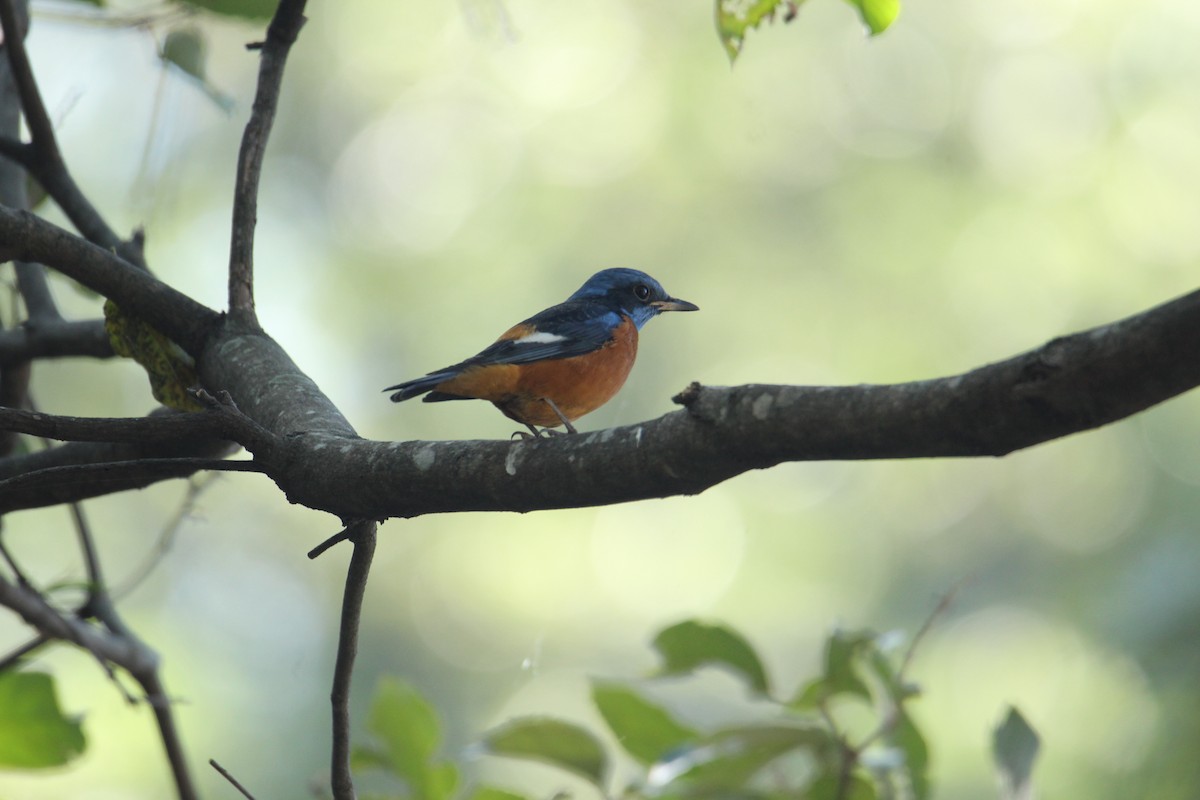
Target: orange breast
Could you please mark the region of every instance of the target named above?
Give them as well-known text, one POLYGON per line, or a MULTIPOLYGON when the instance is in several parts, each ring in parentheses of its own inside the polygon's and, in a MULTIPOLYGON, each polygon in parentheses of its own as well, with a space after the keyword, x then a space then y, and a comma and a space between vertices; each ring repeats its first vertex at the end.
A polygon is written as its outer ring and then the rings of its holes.
POLYGON ((633 366, 637 354, 638 330, 629 318, 625 318, 614 332, 614 336, 605 346, 585 355, 564 359, 542 361, 520 366, 516 397, 507 403, 496 403, 500 410, 517 421, 542 426, 556 426, 562 424, 558 417, 542 398, 550 398, 567 418, 572 421, 598 408, 609 400, 621 389, 633 366))
POLYGON ((560 426, 561 420, 543 399, 550 398, 567 418, 572 421, 596 409, 612 398, 622 387, 635 361, 639 332, 630 319, 626 318, 615 330, 612 339, 596 351, 571 358, 547 360, 518 365, 494 365, 469 369, 436 387, 437 391, 491 401, 505 414, 518 422, 545 427, 560 426))

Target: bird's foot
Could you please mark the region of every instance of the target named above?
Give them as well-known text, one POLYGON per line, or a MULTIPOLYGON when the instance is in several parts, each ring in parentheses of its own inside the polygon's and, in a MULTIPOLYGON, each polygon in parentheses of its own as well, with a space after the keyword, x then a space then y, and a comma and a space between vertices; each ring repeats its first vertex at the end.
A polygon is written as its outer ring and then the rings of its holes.
POLYGON ((540 429, 532 425, 527 425, 530 431, 516 431, 510 436, 510 440, 518 439, 524 441, 546 438, 576 433, 578 432, 567 422, 568 430, 564 432, 552 428, 546 427, 540 429))

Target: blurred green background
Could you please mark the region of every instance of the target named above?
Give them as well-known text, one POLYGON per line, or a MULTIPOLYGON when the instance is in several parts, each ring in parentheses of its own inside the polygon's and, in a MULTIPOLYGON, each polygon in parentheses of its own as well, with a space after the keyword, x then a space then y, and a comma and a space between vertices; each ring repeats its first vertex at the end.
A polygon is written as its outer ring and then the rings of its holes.
MULTIPOLYGON (((485 403, 392 406, 379 389, 472 354, 514 322, 564 297, 600 267, 641 267, 703 311, 654 321, 644 332, 639 362, 621 396, 582 422, 587 430, 660 416, 687 382, 885 383, 953 374, 1194 290, 1200 270, 1200 5, 1189 1, 1046 0, 910 2, 891 31, 868 41, 849 5, 829 0, 805 3, 796 22, 753 33, 734 70, 717 41, 709 5, 606 0, 431 3, 315 2, 292 58, 259 198, 258 305, 263 323, 368 438, 505 438, 515 426, 485 403)), ((956 601, 922 645, 911 673, 927 692, 911 709, 929 738, 938 797, 994 798, 988 735, 1012 702, 1044 737, 1035 783, 1044 797, 1193 798, 1200 795, 1200 452, 1200 395, 1193 393, 1120 424, 996 460, 792 465, 745 475, 698 496, 580 511, 433 517, 385 524, 367 599, 355 708, 360 721, 379 674, 402 674, 438 704, 449 732, 448 752, 484 775, 528 791, 587 790, 551 771, 472 758, 464 748, 487 727, 521 713, 552 713, 600 727, 587 702, 587 676, 639 677, 654 665, 647 641, 661 627, 691 615, 729 622, 755 642, 780 687, 816 673, 820 640, 835 625, 916 631, 944 592, 961 583, 956 601)), ((214 757, 260 797, 298 797, 327 776, 329 686, 346 550, 309 562, 304 552, 340 527, 332 517, 290 505, 265 477, 219 477, 172 537, 156 570, 121 602, 130 624, 161 652, 188 750, 208 796, 233 793, 204 763, 214 757)), ((79 4, 36 5, 29 48, 79 183, 120 230, 146 224, 149 261, 163 278, 214 307, 224 303, 232 174, 257 68, 258 26, 209 17, 116 28, 81 19, 79 4), (166 34, 195 25, 208 43, 208 90, 156 58, 166 34)), ((52 774, 0 775, 0 795, 12 798, 162 798, 170 787, 148 709, 128 707, 88 655, 58 648, 37 661, 57 675, 67 710, 84 715, 89 750, 77 764, 52 774)), ((155 552, 187 489, 177 483, 87 503, 108 573, 118 586, 155 552)), ((134 363, 39 363, 33 390, 42 411, 82 415, 139 415, 154 405, 134 363)), ((81 577, 67 510, 50 508, 7 518, 4 541, 45 582, 81 577)), ((698 690, 667 693, 680 717, 708 722, 746 713, 730 680, 716 675, 698 690)), ((101 303, 57 280, 56 295, 73 315, 98 317, 101 303)), ((27 632, 10 617, 0 618, 0 645, 16 646, 27 632)))

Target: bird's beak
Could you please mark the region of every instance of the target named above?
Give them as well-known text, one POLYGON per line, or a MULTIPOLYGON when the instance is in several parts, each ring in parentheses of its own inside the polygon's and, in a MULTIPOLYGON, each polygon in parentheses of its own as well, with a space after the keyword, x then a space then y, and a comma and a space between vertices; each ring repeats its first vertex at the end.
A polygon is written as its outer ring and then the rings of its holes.
POLYGON ((673 311, 695 311, 700 310, 698 306, 690 302, 674 298, 669 298, 665 300, 655 301, 650 303, 658 312, 673 311))

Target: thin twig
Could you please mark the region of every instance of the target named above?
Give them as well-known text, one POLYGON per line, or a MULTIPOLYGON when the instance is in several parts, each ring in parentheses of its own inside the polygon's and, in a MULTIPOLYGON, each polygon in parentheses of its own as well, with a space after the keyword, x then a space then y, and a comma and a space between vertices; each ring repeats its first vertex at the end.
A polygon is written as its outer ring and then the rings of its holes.
MULTIPOLYGON (((257 449, 270 447, 276 438, 259 425, 240 413, 233 404, 214 400, 205 412, 183 412, 163 411, 142 417, 124 418, 104 418, 64 416, 0 407, 0 431, 13 431, 63 441, 115 442, 168 445, 176 442, 209 438, 220 438, 236 441, 252 452, 257 449)), ((209 398, 207 394, 195 393, 197 397, 209 398)))
POLYGON ((920 644, 932 628, 937 619, 946 613, 967 581, 965 578, 960 580, 942 595, 934 608, 926 618, 921 627, 914 636, 902 659, 900 666, 897 672, 897 679, 902 682, 914 658, 920 644))
POLYGON ((214 759, 209 759, 208 763, 234 787, 238 791, 249 800, 255 800, 252 794, 223 767, 214 759))
POLYGON ((80 503, 74 502, 69 504, 84 560, 84 564, 88 582, 89 602, 92 595, 106 591, 102 571, 89 525, 80 503))
POLYGON ((307 554, 308 559, 314 559, 318 557, 335 545, 350 538, 351 528, 347 528, 328 538, 310 550, 307 554))
POLYGON ((133 672, 131 673, 145 691, 147 700, 154 712, 159 731, 176 786, 176 791, 180 800, 197 800, 198 796, 191 778, 183 748, 171 709, 171 702, 161 683, 157 668, 143 673, 133 672))
POLYGON ((229 268, 229 313, 245 324, 257 326, 254 304, 253 281, 253 253, 254 235, 257 218, 257 196, 265 150, 275 117, 287 56, 305 21, 303 14, 306 0, 282 0, 268 28, 262 50, 257 90, 250 118, 245 129, 239 153, 234 199, 229 268))
POLYGON ((377 522, 371 521, 359 521, 348 526, 349 535, 354 547, 348 570, 344 595, 333 684, 331 693, 332 715, 332 744, 331 785, 335 800, 354 800, 355 794, 350 768, 350 724, 349 699, 354 662, 357 652, 359 627, 364 594, 376 543, 377 522))
MULTIPOLYGON (((174 720, 170 702, 163 688, 158 668, 158 658, 156 653, 152 658, 141 659, 137 668, 127 668, 132 676, 139 684, 153 710, 180 800, 194 800, 197 796, 188 768, 181 741, 174 720)), ((128 626, 118 612, 108 591, 90 527, 79 503, 71 503, 71 509, 84 559, 88 582, 88 598, 80 614, 93 616, 113 635, 147 652, 153 653, 128 626)), ((119 687, 116 677, 110 672, 110 676, 119 687)))
POLYGON ((213 472, 189 478, 187 491, 180 505, 173 516, 161 529, 153 549, 145 556, 140 564, 131 570, 119 586, 111 590, 112 597, 119 599, 128 595, 141 585, 164 558, 169 551, 179 530, 194 511, 198 498, 220 478, 220 473, 213 472))
POLYGON ((0 661, 0 675, 13 668, 23 659, 52 641, 51 637, 39 634, 29 641, 6 654, 0 661))

